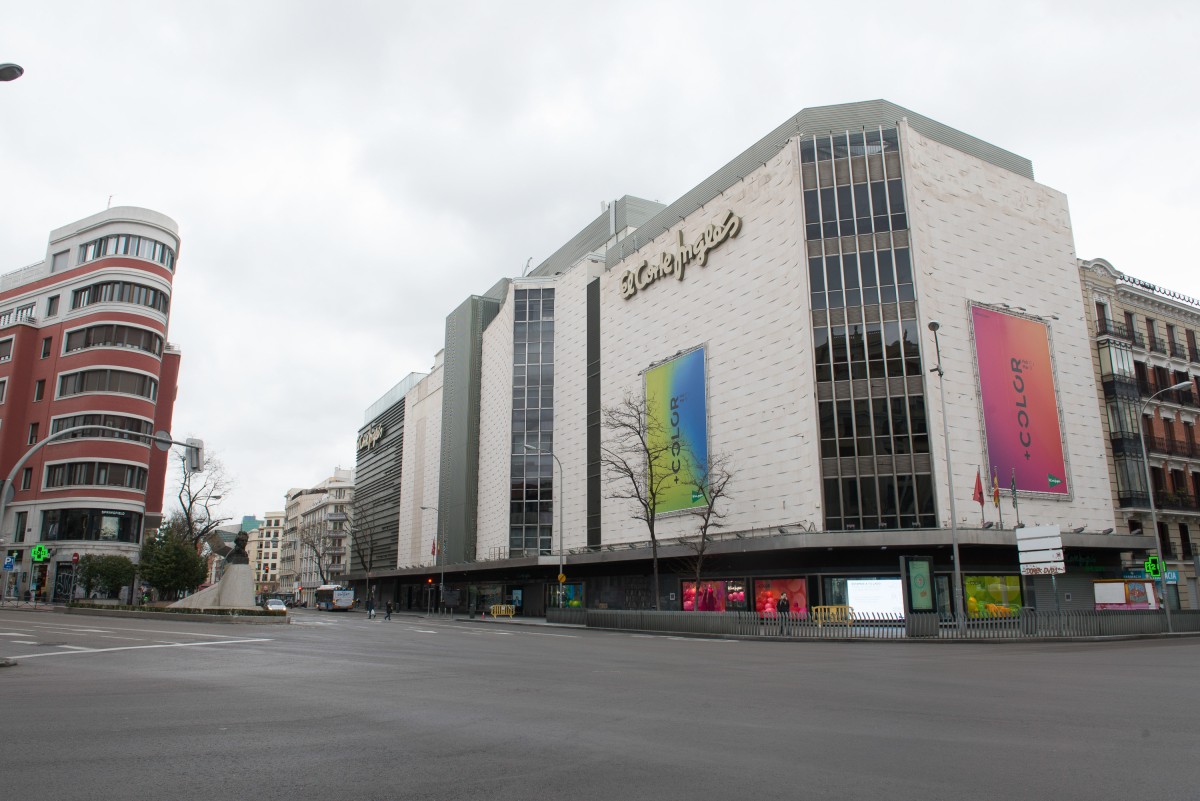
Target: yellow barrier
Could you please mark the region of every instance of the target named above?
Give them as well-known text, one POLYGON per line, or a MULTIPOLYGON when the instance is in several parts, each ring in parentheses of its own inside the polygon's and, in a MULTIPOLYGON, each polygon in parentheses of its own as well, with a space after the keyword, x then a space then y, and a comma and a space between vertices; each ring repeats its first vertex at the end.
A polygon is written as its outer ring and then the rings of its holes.
POLYGON ((507 616, 511 618, 515 615, 516 610, 515 605, 509 604, 495 604, 490 606, 490 613, 492 617, 507 616))
POLYGON ((820 627, 827 623, 832 624, 848 625, 853 621, 854 615, 852 607, 843 605, 829 605, 812 607, 812 617, 820 627))

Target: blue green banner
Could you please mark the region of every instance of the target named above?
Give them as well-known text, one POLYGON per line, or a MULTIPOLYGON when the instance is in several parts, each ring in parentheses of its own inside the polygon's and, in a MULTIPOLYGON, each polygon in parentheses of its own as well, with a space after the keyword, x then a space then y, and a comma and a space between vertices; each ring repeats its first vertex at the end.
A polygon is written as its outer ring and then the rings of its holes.
POLYGON ((657 475, 666 475, 666 481, 660 487, 656 505, 656 515, 705 506, 703 489, 707 476, 708 459, 705 360, 705 349, 701 347, 645 371, 645 386, 648 423, 648 443, 657 475))

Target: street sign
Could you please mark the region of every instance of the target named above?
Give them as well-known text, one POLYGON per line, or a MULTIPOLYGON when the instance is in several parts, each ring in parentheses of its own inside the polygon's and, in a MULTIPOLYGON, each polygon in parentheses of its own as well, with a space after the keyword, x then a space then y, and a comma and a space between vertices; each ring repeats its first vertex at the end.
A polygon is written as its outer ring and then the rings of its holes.
POLYGON ((1061 531, 1059 525, 1047 525, 1018 528, 1016 534, 1019 561, 1022 575, 1053 575, 1066 573, 1065 567, 1061 531))
POLYGON ((560 573, 557 578, 560 584, 565 583, 566 579, 566 577, 564 573, 560 573))
POLYGON ((14 570, 15 566, 15 559, 11 556, 6 556, 3 563, 3 571, 10 571, 14 570))
POLYGON ((76 552, 72 554, 72 561, 73 565, 78 563, 80 558, 78 553, 76 552))

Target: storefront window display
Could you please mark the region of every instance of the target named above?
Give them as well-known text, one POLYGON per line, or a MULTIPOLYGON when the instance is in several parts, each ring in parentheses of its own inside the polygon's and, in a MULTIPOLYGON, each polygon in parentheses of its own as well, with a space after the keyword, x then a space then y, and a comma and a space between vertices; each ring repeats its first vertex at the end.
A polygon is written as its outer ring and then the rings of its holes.
POLYGON ((580 583, 567 583, 562 585, 562 602, 564 607, 573 608, 579 608, 584 605, 583 596, 583 585, 580 583))
POLYGON ((755 579, 754 609, 763 617, 777 617, 777 605, 782 593, 786 592, 788 597, 790 613, 801 618, 807 617, 808 606, 807 599, 807 578, 793 578, 755 579))
POLYGON ((1018 615, 1022 605, 1021 584, 1021 576, 963 576, 967 615, 971 618, 988 617, 1012 617, 1018 615))
POLYGON ((715 581, 700 581, 698 588, 696 582, 683 582, 682 587, 683 596, 682 603, 683 611, 742 611, 748 608, 745 589, 745 582, 740 580, 719 580, 715 581))

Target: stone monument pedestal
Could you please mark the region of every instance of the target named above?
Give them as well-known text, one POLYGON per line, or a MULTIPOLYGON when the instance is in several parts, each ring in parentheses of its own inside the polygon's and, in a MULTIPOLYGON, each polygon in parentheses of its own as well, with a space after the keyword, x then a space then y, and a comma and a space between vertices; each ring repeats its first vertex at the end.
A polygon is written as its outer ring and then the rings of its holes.
POLYGON ((221 580, 216 584, 170 605, 173 608, 215 609, 256 609, 252 568, 249 564, 227 563, 221 580))

